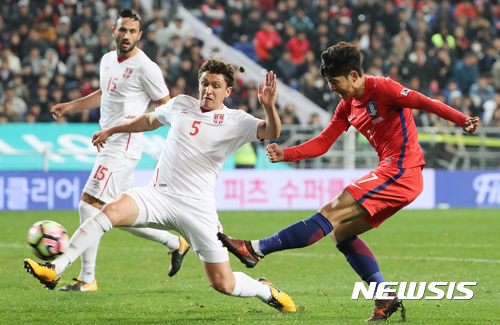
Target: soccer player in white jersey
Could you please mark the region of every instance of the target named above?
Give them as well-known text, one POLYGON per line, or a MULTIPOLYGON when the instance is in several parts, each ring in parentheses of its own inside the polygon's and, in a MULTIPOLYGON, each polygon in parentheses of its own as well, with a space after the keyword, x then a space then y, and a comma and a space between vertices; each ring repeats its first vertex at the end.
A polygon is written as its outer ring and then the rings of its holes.
MULTIPOLYGON (((142 34, 142 25, 141 16, 129 9, 122 9, 112 31, 118 49, 103 55, 100 66, 100 89, 86 97, 67 103, 56 104, 51 111, 55 119, 68 112, 81 111, 101 107, 100 129, 105 129, 126 121, 127 117, 138 116, 144 113, 151 100, 157 101, 160 106, 170 100, 169 91, 165 84, 160 68, 135 46, 142 34)), ((106 149, 99 152, 92 171, 84 188, 79 205, 80 225, 95 214, 106 204, 110 202, 123 192, 133 187, 133 172, 142 154, 142 133, 125 133, 114 135, 108 139, 106 149)), ((182 259, 190 247, 184 239, 163 230, 144 228, 120 228, 140 237, 164 244, 172 253, 172 260, 168 276, 174 276, 182 265, 182 259)), ((82 265, 79 277, 72 283, 57 290, 68 291, 96 291, 95 267, 99 240, 82 254, 82 265)))
POLYGON ((256 118, 241 110, 229 109, 223 105, 223 99, 229 96, 235 81, 234 70, 230 64, 217 59, 209 59, 199 70, 199 99, 184 95, 179 95, 156 110, 119 125, 96 132, 93 136, 93 144, 100 150, 104 148, 103 144, 114 134, 154 130, 165 124, 172 125, 154 174, 148 187, 131 189, 125 192, 90 219, 83 223, 71 238, 68 250, 52 263, 40 264, 26 258, 24 266, 30 273, 49 289, 53 289, 66 268, 95 240, 99 240, 102 235, 116 226, 135 227, 154 226, 178 231, 191 245, 196 255, 201 259, 207 278, 215 290, 228 295, 240 297, 257 297, 277 310, 294 312, 296 308, 290 297, 275 287, 266 279, 255 280, 240 272, 232 272, 227 251, 218 240, 217 235, 222 229, 217 213, 214 192, 215 183, 226 158, 244 144, 261 139, 275 139, 280 135, 281 124, 275 108, 277 89, 276 75, 267 72, 265 85, 259 84, 258 97, 266 113, 265 121, 256 118))

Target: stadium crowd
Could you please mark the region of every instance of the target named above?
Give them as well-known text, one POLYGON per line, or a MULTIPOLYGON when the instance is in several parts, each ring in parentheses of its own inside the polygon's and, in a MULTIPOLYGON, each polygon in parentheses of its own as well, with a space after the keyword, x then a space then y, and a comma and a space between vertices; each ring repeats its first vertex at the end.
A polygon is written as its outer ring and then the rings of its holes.
MULTIPOLYGON (((321 107, 332 113, 340 99, 328 90, 328 86, 318 70, 321 51, 340 41, 354 42, 362 51, 364 72, 374 75, 385 75, 411 88, 444 102, 466 114, 481 116, 484 125, 500 127, 500 39, 496 28, 500 23, 500 6, 492 0, 461 1, 407 0, 388 1, 372 0, 184 0, 183 5, 197 15, 224 41, 243 52, 266 68, 276 71, 281 80, 301 92, 321 107)), ((155 0, 147 4, 138 0, 88 0, 83 2, 72 0, 3 0, 0 6, 0 122, 54 122, 49 109, 56 103, 68 101, 87 95, 99 88, 99 61, 103 54, 114 49, 111 30, 120 7, 129 6, 144 16, 143 36, 138 46, 161 67, 172 96, 183 93, 197 96, 197 70, 205 60, 200 54, 204 41, 192 37, 182 20, 175 17, 175 1, 155 0)), ((241 108, 261 118, 262 112, 256 96, 257 88, 254 82, 244 84, 240 79, 227 103, 229 107, 241 108)), ((99 118, 99 109, 71 115, 59 122, 96 122, 99 118)), ((424 112, 413 110, 417 126, 441 126, 444 122, 424 112)), ((279 109, 283 124, 299 124, 293 104, 279 109)), ((318 124, 318 116, 311 116, 311 124, 318 124)))

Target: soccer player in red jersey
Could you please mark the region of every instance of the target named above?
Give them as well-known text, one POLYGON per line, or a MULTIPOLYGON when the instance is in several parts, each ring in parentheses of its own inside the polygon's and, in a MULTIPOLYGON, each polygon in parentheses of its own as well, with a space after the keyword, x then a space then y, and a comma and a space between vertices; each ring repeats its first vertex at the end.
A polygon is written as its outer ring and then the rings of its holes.
MULTIPOLYGON (((420 194, 423 188, 422 170, 425 165, 411 109, 417 109, 432 113, 463 127, 464 132, 474 134, 479 124, 479 118, 467 116, 446 105, 407 88, 388 78, 362 75, 359 49, 353 45, 343 42, 329 48, 322 53, 321 73, 327 81, 331 90, 342 98, 329 125, 315 138, 295 147, 283 149, 276 144, 270 144, 266 150, 270 162, 293 161, 320 156, 326 153, 342 132, 353 126, 366 137, 377 152, 380 160, 378 168, 349 185, 336 197, 309 219, 300 221, 267 238, 251 241, 234 239, 220 232, 219 240, 248 267, 253 267, 264 256, 276 251, 309 246, 330 233, 338 249, 345 255, 348 263, 367 284, 385 282, 372 251, 357 235, 377 227, 384 221, 409 204, 420 194)), ((400 307, 404 319, 404 307, 398 297, 392 297, 387 300, 376 300, 374 311, 369 321, 385 320, 400 307)))

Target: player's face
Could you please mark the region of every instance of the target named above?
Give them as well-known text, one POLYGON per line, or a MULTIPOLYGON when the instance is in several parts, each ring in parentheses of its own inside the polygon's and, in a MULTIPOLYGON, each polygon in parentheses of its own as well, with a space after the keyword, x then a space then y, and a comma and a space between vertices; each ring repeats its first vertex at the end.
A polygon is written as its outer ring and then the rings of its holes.
POLYGON ((112 28, 112 32, 116 42, 118 51, 121 53, 127 53, 131 51, 135 48, 137 41, 141 39, 142 33, 140 30, 140 22, 131 18, 121 18, 116 21, 116 26, 112 28))
POLYGON ((332 92, 334 92, 340 96, 342 100, 347 100, 353 97, 354 89, 352 80, 350 80, 350 76, 347 78, 343 76, 340 76, 336 77, 327 77, 326 80, 332 92))
POLYGON ((204 72, 199 80, 200 105, 203 109, 208 110, 218 110, 222 109, 222 105, 224 98, 228 97, 231 93, 232 87, 228 87, 224 79, 224 75, 220 74, 215 74, 204 72))
POLYGON ((364 89, 364 78, 355 71, 351 71, 347 77, 341 76, 335 77, 331 77, 327 76, 326 79, 331 90, 331 91, 336 93, 340 96, 342 100, 349 100, 350 98, 354 98, 359 99, 363 95, 364 89))

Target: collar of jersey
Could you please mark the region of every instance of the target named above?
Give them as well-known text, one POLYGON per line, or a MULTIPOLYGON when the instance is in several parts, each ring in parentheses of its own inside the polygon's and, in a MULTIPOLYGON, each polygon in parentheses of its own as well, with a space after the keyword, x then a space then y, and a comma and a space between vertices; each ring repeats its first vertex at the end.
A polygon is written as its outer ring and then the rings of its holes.
MULTIPOLYGON (((202 113, 207 113, 215 111, 213 110, 207 110, 203 108, 200 106, 200 109, 202 113)), ((224 104, 223 107, 221 110, 216 110, 219 111, 223 111, 226 107, 224 104)))

